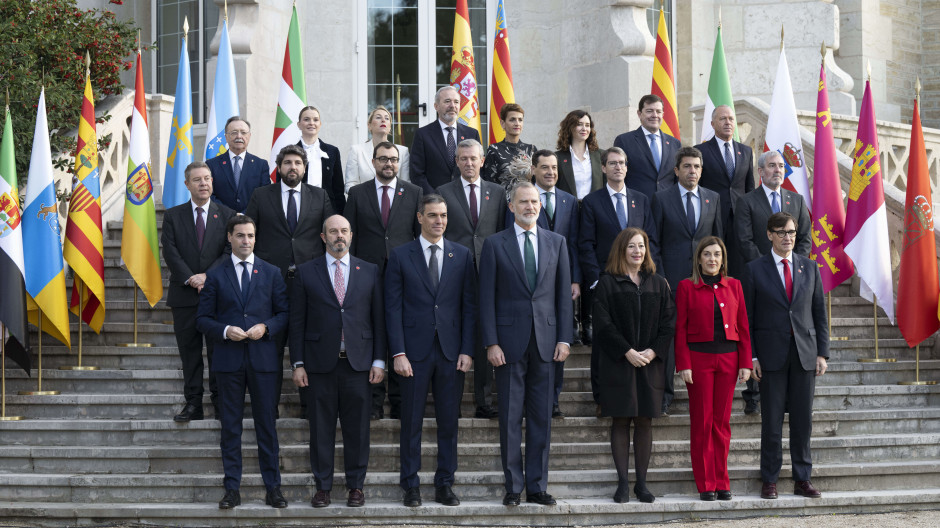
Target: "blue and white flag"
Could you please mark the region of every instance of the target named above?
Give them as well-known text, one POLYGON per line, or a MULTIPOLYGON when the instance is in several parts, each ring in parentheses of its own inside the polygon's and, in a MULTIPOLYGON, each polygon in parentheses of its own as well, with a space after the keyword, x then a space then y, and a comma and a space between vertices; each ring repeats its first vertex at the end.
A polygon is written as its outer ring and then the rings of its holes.
POLYGON ((234 71, 234 64, 227 25, 227 21, 224 21, 218 54, 212 96, 207 124, 205 160, 211 159, 227 151, 227 142, 225 136, 225 123, 230 117, 238 115, 238 100, 237 88, 234 71))
POLYGON ((166 167, 164 173, 163 200, 164 205, 167 209, 186 202, 190 200, 190 194, 185 185, 184 169, 192 162, 194 157, 193 146, 191 90, 190 68, 186 38, 183 36, 179 64, 171 135, 168 148, 166 167))

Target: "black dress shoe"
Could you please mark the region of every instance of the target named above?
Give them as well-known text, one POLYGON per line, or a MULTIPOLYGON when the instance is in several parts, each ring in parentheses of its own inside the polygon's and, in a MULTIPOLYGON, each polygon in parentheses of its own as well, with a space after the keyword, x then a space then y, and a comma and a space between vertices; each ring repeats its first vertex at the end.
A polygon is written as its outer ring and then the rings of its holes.
POLYGON ((716 492, 710 491, 712 492, 701 492, 700 495, 700 499, 703 501, 715 501, 717 497, 716 496, 716 492))
POLYGON ((732 493, 728 490, 719 490, 715 493, 717 493, 717 499, 721 501, 729 501, 733 499, 732 493))
POLYGON ((809 498, 821 498, 821 492, 812 485, 811 481, 796 481, 794 488, 794 494, 802 496, 809 498))
POLYGON ((287 508, 288 504, 286 500, 283 496, 278 486, 266 492, 265 502, 266 504, 275 508, 287 508))
POLYGON ((527 492, 526 502, 532 503, 536 503, 542 505, 548 506, 552 506, 556 505, 556 501, 551 495, 546 492, 537 492, 539 493, 529 494, 527 492))
POLYGON ((329 506, 331 503, 330 490, 317 490, 316 494, 312 497, 311 502, 311 506, 315 508, 321 508, 329 506))
POLYGON ((630 499, 629 498, 629 486, 628 482, 620 482, 616 491, 613 497, 614 502, 619 503, 628 503, 630 499))
POLYGON ((778 495, 776 487, 776 483, 771 483, 765 482, 762 484, 762 488, 760 496, 763 499, 777 499, 778 495))
POLYGON ((219 503, 219 509, 231 509, 241 504, 240 495, 239 490, 235 489, 226 489, 225 494, 221 501, 219 503))
POLYGON ((641 487, 638 485, 634 485, 634 492, 636 495, 637 499, 644 503, 652 503, 655 501, 655 497, 645 486, 641 487))
POLYGON ((460 501, 457 496, 453 492, 451 486, 445 485, 443 486, 436 487, 435 492, 435 502, 448 506, 456 506, 460 505, 460 501))
POLYGON ((498 410, 491 406, 485 405, 487 406, 478 406, 475 413, 475 417, 478 418, 493 419, 498 418, 498 410))
POLYGON ((516 493, 506 493, 503 500, 503 504, 507 506, 516 506, 520 505, 520 494, 516 493))
POLYGON ((191 404, 187 403, 179 413, 172 419, 176 422, 187 422, 193 420, 204 420, 204 414, 202 408, 191 404))
POLYGON ((347 500, 347 507, 361 507, 365 505, 364 494, 361 489, 352 489, 348 491, 347 500))
POLYGON ((557 405, 553 406, 552 414, 552 418, 565 418, 566 414, 559 409, 561 408, 557 405))
POLYGON ((415 486, 406 490, 403 500, 403 505, 407 507, 417 507, 422 505, 422 499, 421 499, 419 487, 415 486))
POLYGON ((592 344, 592 324, 582 324, 582 341, 584 345, 591 346, 592 344))
POLYGON ((760 413, 759 406, 756 402, 747 402, 744 411, 745 415, 751 415, 760 413))

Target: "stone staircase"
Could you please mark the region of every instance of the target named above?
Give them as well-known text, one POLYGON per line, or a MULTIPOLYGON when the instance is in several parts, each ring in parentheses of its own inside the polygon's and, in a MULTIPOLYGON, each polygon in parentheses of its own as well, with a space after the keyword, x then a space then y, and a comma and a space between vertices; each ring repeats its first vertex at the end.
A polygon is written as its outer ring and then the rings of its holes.
MULTIPOLYGON (((668 520, 940 509, 940 387, 896 385, 914 378, 913 353, 885 318, 879 320, 879 352, 882 357, 898 358, 896 363, 862 364, 856 358, 873 356, 874 338, 871 304, 855 296, 848 284, 833 291, 833 334, 850 338, 832 342, 830 370, 817 384, 814 419, 814 483, 824 492, 823 499, 809 500, 789 494, 790 474, 786 439, 780 500, 760 500, 758 467, 760 416, 745 416, 739 394, 735 397, 729 465, 735 501, 706 503, 698 500, 689 461, 687 393, 679 380, 672 416, 654 420, 654 447, 648 486, 658 498, 654 504, 614 504, 610 498, 617 484, 608 444, 609 419, 597 419, 589 387, 589 347, 575 347, 566 365, 565 387, 560 403, 569 418, 553 421, 549 490, 560 502, 552 508, 526 504, 516 508, 504 508, 497 421, 461 418, 459 433, 459 465, 455 490, 464 503, 453 509, 432 502, 433 487, 424 485, 425 507, 412 509, 401 506, 398 482, 398 421, 372 421, 372 446, 364 509, 346 508, 342 500, 343 476, 337 473, 333 507, 315 510, 308 505, 313 485, 309 467, 307 422, 299 417, 299 403, 287 371, 278 424, 283 488, 291 507, 278 511, 264 505, 252 421, 245 420, 244 445, 243 507, 220 512, 222 468, 219 450, 219 423, 213 419, 177 425, 171 418, 182 405, 181 374, 169 310, 162 301, 152 310, 139 295, 138 340, 154 344, 149 348, 119 348, 116 344, 132 341, 133 282, 120 265, 120 224, 110 223, 105 247, 108 308, 103 335, 83 331, 83 364, 98 366, 98 371, 58 371, 59 366, 76 364, 76 352, 43 337, 43 388, 62 392, 54 396, 20 396, 16 391, 35 389, 36 380, 12 369, 7 371, 7 413, 26 416, 26 421, 0 423, 0 519, 44 526, 124 522, 193 526, 291 526, 373 524, 508 525, 564 526, 659 522, 668 520)), ((435 466, 435 422, 425 419, 422 481, 431 483, 435 466)), ((922 348, 921 380, 940 379, 940 357, 931 356, 933 337, 922 348)), ((472 395, 463 395, 462 415, 473 416, 472 395)), ((77 343, 77 325, 73 322, 73 343, 77 343)))

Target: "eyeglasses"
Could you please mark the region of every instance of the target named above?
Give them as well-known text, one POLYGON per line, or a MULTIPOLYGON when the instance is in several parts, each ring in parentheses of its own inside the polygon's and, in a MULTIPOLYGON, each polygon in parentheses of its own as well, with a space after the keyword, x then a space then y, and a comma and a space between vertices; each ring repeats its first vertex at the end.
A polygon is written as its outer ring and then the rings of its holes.
POLYGON ((795 230, 776 230, 772 232, 780 239, 786 238, 795 238, 797 231, 795 230))
POLYGON ((626 162, 624 161, 609 161, 608 160, 607 165, 612 167, 617 166, 626 166, 626 162))
POLYGON ((226 133, 227 136, 232 137, 237 137, 242 136, 246 137, 250 136, 250 131, 242 131, 234 130, 226 133))
POLYGON ((395 164, 399 163, 399 158, 397 157, 390 157, 382 156, 374 159, 378 161, 382 164, 390 163, 395 164))

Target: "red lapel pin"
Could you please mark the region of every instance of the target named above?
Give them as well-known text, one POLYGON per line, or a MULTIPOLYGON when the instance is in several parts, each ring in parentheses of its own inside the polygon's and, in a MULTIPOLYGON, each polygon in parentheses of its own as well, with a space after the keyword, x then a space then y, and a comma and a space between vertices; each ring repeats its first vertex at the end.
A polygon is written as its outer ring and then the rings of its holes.
POLYGON ((356 269, 358 270, 361 268, 358 266, 356 266, 356 269))
POLYGON ((219 215, 215 214, 214 213, 213 218, 218 218, 218 216, 219 215))
POLYGON ((255 268, 253 271, 254 274, 257 274, 258 272, 257 268, 256 270, 255 268))
POLYGON ((227 161, 223 161, 222 164, 225 165, 227 164, 227 161))
POLYGON ((708 198, 707 200, 706 198, 705 202, 708 203, 710 203, 708 198))
POLYGON ((402 194, 402 192, 398 192, 397 195, 401 196, 402 194))
POLYGON ((790 205, 790 202, 788 201, 785 203, 788 205, 790 205))

